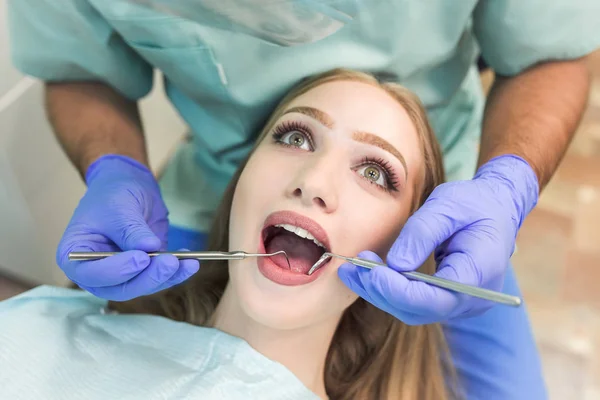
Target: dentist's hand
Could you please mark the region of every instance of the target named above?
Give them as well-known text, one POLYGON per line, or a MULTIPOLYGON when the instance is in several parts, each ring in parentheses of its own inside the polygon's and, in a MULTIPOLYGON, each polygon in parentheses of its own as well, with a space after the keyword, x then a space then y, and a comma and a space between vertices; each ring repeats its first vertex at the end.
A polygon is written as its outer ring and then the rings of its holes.
POLYGON ((107 155, 98 159, 89 167, 85 178, 88 188, 75 211, 57 249, 56 261, 67 277, 84 289, 97 296, 108 300, 123 301, 157 292, 182 282, 198 271, 199 263, 195 260, 179 260, 171 255, 162 255, 151 258, 145 252, 165 250, 168 226, 168 212, 160 194, 159 186, 152 174, 145 166, 128 157, 116 155, 107 155), (68 254, 75 251, 125 251, 120 254, 103 259, 91 261, 69 261, 68 254))
MULTIPOLYGON (((487 289, 501 291, 505 273, 515 246, 517 232, 526 216, 537 203, 539 191, 537 177, 529 165, 520 157, 505 155, 493 159, 482 166, 472 180, 445 183, 436 188, 421 208, 409 218, 387 256, 386 261, 390 268, 380 267, 369 270, 349 264, 342 265, 338 273, 343 282, 364 299, 408 324, 416 325, 446 321, 453 318, 478 315, 490 308, 494 303, 454 292, 421 282, 408 279, 396 271, 411 271, 420 267, 434 251, 438 269, 435 276, 487 289)), ((381 261, 373 252, 365 251, 358 255, 371 260, 381 261)))

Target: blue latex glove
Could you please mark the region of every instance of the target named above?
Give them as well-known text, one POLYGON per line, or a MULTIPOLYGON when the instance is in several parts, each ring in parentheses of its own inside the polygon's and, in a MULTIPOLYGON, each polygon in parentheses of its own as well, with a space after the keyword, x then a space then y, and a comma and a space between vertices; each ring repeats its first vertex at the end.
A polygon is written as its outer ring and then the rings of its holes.
MULTIPOLYGON (((386 258, 389 268, 382 267, 369 270, 349 264, 342 265, 337 273, 344 283, 364 299, 408 324, 413 325, 441 322, 454 318, 481 314, 496 303, 459 294, 421 282, 409 280, 396 271, 415 271, 434 251, 438 269, 436 276, 500 292, 509 260, 514 250, 517 232, 526 216, 537 203, 539 190, 537 176, 524 159, 511 155, 504 155, 493 159, 481 167, 472 180, 449 182, 437 187, 423 205, 408 220, 386 258)), ((373 252, 365 251, 358 255, 371 260, 382 261, 373 252)))
POLYGON ((58 246, 56 260, 60 267, 69 278, 83 289, 99 297, 110 300, 123 301, 157 292, 182 282, 198 271, 200 263, 196 260, 179 260, 171 255, 162 255, 151 258, 145 252, 166 250, 168 223, 168 212, 160 194, 159 186, 151 172, 143 165, 128 157, 117 155, 107 155, 96 160, 88 169, 85 178, 88 188, 75 211, 58 246), (74 251, 125 251, 121 254, 94 261, 69 261, 68 253, 74 251))

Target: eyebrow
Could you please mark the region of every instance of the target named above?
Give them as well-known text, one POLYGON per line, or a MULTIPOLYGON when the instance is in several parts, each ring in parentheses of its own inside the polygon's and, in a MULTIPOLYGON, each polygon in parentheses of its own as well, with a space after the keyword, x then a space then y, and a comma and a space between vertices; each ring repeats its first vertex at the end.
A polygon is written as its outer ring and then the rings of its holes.
MULTIPOLYGON (((403 166, 406 178, 408 175, 408 171, 405 159, 401 153, 392 145, 387 141, 379 136, 371 133, 360 131, 355 131, 352 138, 356 141, 371 145, 379 148, 391 154, 397 158, 403 166)), ((304 106, 299 106, 297 107, 293 107, 287 110, 283 115, 290 113, 300 113, 310 117, 318 121, 323 125, 332 130, 335 125, 333 119, 326 113, 316 108, 304 106)))
POLYGON ((323 125, 332 130, 335 125, 333 119, 326 113, 316 108, 303 106, 298 107, 293 107, 286 111, 283 115, 290 113, 300 113, 308 116, 319 121, 323 125))

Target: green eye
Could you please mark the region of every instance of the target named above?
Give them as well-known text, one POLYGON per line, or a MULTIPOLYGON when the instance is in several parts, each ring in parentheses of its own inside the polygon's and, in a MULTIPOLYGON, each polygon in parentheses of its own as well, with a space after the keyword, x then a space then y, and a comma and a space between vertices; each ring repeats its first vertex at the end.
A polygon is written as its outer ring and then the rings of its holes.
POLYGON ((365 178, 374 182, 378 181, 381 175, 381 173, 376 167, 370 166, 366 168, 365 169, 364 174, 365 178))
POLYGON ((290 144, 297 147, 301 147, 305 142, 306 140, 304 136, 301 133, 297 132, 292 132, 289 138, 290 144))
POLYGON ((296 121, 285 121, 274 128, 273 137, 275 142, 280 145, 296 149, 301 149, 307 151, 314 151, 314 145, 311 130, 307 126, 300 122, 296 121))
POLYGON ((387 173, 380 167, 372 163, 368 163, 370 164, 362 165, 354 170, 363 178, 370 183, 374 184, 383 189, 388 189, 387 173))
POLYGON ((313 149, 312 145, 308 136, 304 133, 300 131, 291 131, 281 135, 275 140, 280 144, 292 148, 296 148, 308 151, 312 151, 313 149))

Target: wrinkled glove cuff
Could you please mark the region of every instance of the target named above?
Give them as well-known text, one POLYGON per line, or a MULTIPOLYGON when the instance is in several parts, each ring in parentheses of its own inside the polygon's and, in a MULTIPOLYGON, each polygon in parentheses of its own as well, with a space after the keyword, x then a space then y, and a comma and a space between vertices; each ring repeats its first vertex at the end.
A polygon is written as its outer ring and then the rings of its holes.
POLYGON ((120 168, 127 168, 127 166, 133 167, 142 172, 148 174, 153 177, 152 173, 146 166, 130 157, 117 154, 108 154, 97 158, 88 168, 85 175, 85 181, 88 186, 94 178, 98 175, 100 171, 113 167, 120 168))
POLYGON ((474 178, 482 178, 499 179, 509 187, 512 195, 512 200, 516 208, 518 227, 520 228, 525 218, 537 204, 539 197, 539 184, 538 179, 534 171, 526 160, 516 155, 509 154, 496 157, 490 160, 479 168, 474 178))

